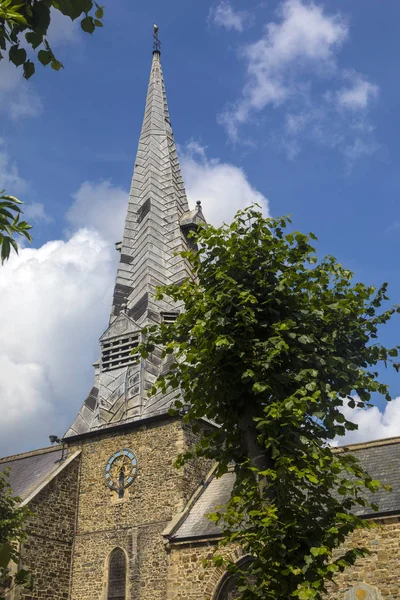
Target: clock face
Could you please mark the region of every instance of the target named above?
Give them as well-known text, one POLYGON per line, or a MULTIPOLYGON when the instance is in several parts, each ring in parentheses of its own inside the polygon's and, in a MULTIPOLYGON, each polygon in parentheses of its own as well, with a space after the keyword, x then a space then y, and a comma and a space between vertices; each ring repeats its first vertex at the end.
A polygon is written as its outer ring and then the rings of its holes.
POLYGON ((107 462, 105 469, 105 478, 107 486, 119 493, 121 498, 123 495, 123 490, 131 485, 137 472, 137 459, 133 451, 129 449, 121 449, 114 453, 107 462))

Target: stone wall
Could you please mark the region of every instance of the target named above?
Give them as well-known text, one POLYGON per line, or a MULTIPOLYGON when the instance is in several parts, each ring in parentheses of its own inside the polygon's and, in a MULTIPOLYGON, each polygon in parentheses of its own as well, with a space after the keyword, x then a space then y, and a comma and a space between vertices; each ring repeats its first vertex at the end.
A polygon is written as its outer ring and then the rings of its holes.
POLYGON ((350 547, 354 545, 367 547, 371 551, 371 555, 357 561, 355 565, 336 578, 336 586, 330 586, 328 600, 343 600, 345 591, 362 582, 369 584, 378 590, 384 600, 400 600, 400 580, 399 576, 400 554, 400 521, 396 518, 388 519, 378 521, 372 529, 356 531, 345 545, 350 547))
MULTIPOLYGON (((354 544, 369 547, 371 555, 358 561, 354 567, 348 569, 342 574, 338 576, 334 585, 330 585, 327 600, 345 600, 345 595, 347 591, 362 582, 370 585, 379 592, 383 600, 400 600, 400 580, 399 576, 400 554, 400 523, 398 518, 379 522, 371 529, 358 531, 348 540, 347 546, 354 544)), ((206 542, 200 543, 175 544, 170 546, 169 553, 168 584, 168 600, 214 600, 217 587, 224 574, 222 568, 204 567, 204 559, 211 557, 213 545, 206 542)), ((240 558, 241 552, 231 550, 231 555, 240 558)), ((369 596, 360 595, 355 597, 370 600, 369 596)), ((379 597, 374 595, 373 600, 379 597)))
POLYGON ((77 457, 31 500, 28 507, 35 513, 28 519, 26 528, 29 537, 21 548, 22 566, 32 572, 34 580, 34 588, 33 592, 25 596, 25 600, 66 600, 69 596, 71 561, 71 554, 75 524, 79 465, 79 457, 77 457))
POLYGON ((127 579, 128 598, 144 600, 160 600, 166 597, 167 557, 162 532, 171 519, 181 510, 208 470, 210 465, 207 461, 178 470, 174 466, 177 455, 188 447, 191 435, 179 419, 166 419, 146 425, 134 425, 132 429, 113 433, 104 431, 99 436, 88 438, 74 444, 71 449, 82 448, 77 527, 75 542, 71 600, 105 600, 107 596, 107 573, 109 554, 117 546, 125 551, 128 560, 127 579), (108 460, 116 451, 125 448, 130 448, 136 455, 138 463, 137 474, 131 486, 126 489, 124 497, 120 499, 105 485, 105 467, 108 460))

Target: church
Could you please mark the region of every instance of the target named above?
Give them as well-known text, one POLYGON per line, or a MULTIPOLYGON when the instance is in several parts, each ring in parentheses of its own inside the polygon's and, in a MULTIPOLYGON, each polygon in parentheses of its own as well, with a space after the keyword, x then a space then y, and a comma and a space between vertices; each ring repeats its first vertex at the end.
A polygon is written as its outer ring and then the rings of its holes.
MULTIPOLYGON (((154 290, 159 285, 178 283, 190 275, 187 263, 176 253, 189 247, 189 231, 205 220, 199 202, 194 210, 189 209, 174 140, 160 59, 160 46, 156 35, 143 121, 128 201, 122 241, 116 245, 120 255, 108 328, 100 338, 99 360, 94 365, 94 382, 75 419, 62 439, 53 436, 56 445, 0 459, 0 470, 9 468, 12 491, 33 511, 26 524, 28 536, 20 548, 21 566, 33 572, 35 589, 24 596, 25 600, 228 600, 236 598, 235 580, 220 569, 203 564, 222 534, 205 515, 228 500, 233 484, 233 472, 214 478, 214 465, 200 458, 179 470, 172 465, 177 456, 192 444, 194 434, 180 418, 168 416, 173 396, 159 394, 149 399, 148 391, 159 374, 169 367, 169 362, 155 352, 147 359, 139 359, 130 351, 139 344, 141 328, 152 323, 172 322, 182 308, 165 300, 154 300, 154 290)), ((380 493, 378 513, 362 515, 377 522, 377 526, 367 531, 356 532, 355 538, 370 547, 371 554, 340 576, 329 594, 329 600, 400 600, 400 437, 353 445, 350 449, 368 469, 372 476, 392 485, 393 493, 380 493)), ((239 548, 230 548, 231 555, 243 563, 248 559, 239 548)), ((19 591, 13 590, 9 600, 19 598, 19 591)))

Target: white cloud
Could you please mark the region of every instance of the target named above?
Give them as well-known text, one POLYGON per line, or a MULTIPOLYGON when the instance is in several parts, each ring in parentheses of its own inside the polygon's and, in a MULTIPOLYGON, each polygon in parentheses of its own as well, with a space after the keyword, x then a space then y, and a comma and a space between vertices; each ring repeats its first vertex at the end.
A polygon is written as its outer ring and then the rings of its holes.
POLYGON ((29 221, 49 223, 53 221, 52 217, 48 215, 46 211, 43 203, 35 202, 31 202, 33 203, 23 205, 23 209, 24 219, 29 221))
POLYGON ((0 422, 0 456, 45 443, 50 433, 62 434, 74 417, 89 388, 92 375, 91 364, 99 352, 97 340, 107 321, 107 314, 110 307, 115 271, 116 251, 97 232, 81 229, 65 241, 57 240, 48 243, 37 249, 27 248, 21 250, 19 256, 14 255, 2 268, 0 282, 0 329, 2 333, 2 343, 0 349, 0 396, 2 400, 2 418, 0 422))
POLYGON ((123 230, 123 225, 127 207, 128 192, 119 187, 113 187, 109 181, 103 181, 99 183, 87 182, 83 183, 73 196, 74 200, 67 214, 67 220, 74 231, 82 227, 89 227, 99 232, 106 239, 112 243, 117 242, 122 240, 123 230))
POLYGON ((251 15, 246 11, 235 11, 228 0, 222 0, 210 9, 208 17, 209 23, 218 27, 222 27, 228 30, 234 30, 241 33, 251 21, 251 15))
POLYGON ((42 111, 42 103, 40 98, 35 89, 33 82, 24 80, 22 68, 14 65, 5 58, 0 61, 0 111, 6 114, 15 120, 27 117, 31 117, 39 115, 42 111))
POLYGON ((396 397, 386 405, 382 412, 375 406, 366 409, 356 408, 352 409, 345 405, 342 411, 348 420, 358 425, 358 430, 347 432, 345 436, 337 438, 338 445, 348 444, 400 436, 400 397, 396 397))
POLYGON ((241 168, 228 163, 221 162, 217 159, 207 159, 205 148, 195 142, 190 142, 180 154, 182 170, 189 201, 193 207, 197 199, 201 201, 204 215, 207 221, 214 225, 219 225, 224 221, 230 222, 236 211, 257 202, 262 206, 264 214, 268 214, 268 199, 253 187, 249 182, 245 173, 241 168))
POLYGON ((17 166, 11 162, 4 141, 0 137, 0 191, 4 189, 11 195, 22 194, 27 190, 28 184, 19 174, 17 166))
POLYGON ((338 148, 346 157, 348 161, 375 151, 377 145, 371 141, 371 131, 367 132, 367 120, 366 113, 371 103, 378 96, 379 88, 360 73, 350 69, 344 69, 338 65, 338 53, 350 35, 348 21, 339 13, 329 14, 318 4, 301 0, 284 0, 280 6, 277 20, 266 24, 263 35, 256 41, 241 48, 240 55, 246 66, 246 77, 242 91, 237 101, 228 105, 218 117, 218 122, 224 126, 231 140, 239 141, 241 126, 255 120, 268 107, 275 109, 277 116, 273 121, 278 124, 270 134, 274 144, 284 149, 289 158, 294 158, 301 150, 301 141, 307 140, 331 148, 338 148), (364 129, 361 135, 361 123, 364 129))
POLYGON ((359 74, 354 74, 354 77, 350 86, 342 88, 343 89, 337 91, 336 98, 339 106, 345 109, 356 110, 365 109, 369 106, 370 102, 378 96, 379 89, 377 85, 371 83, 364 78, 359 74))
POLYGON ((271 22, 266 25, 263 36, 255 42, 244 47, 241 52, 247 66, 247 81, 241 97, 237 103, 220 116, 220 120, 226 127, 231 137, 235 139, 238 134, 238 128, 242 123, 246 122, 254 111, 260 111, 270 104, 274 106, 280 105, 298 92, 298 86, 293 74, 295 69, 301 69, 305 67, 325 76, 327 72, 336 69, 334 50, 344 42, 348 34, 347 22, 339 15, 325 15, 321 7, 314 4, 305 4, 300 0, 285 0, 281 6, 279 22, 271 22))

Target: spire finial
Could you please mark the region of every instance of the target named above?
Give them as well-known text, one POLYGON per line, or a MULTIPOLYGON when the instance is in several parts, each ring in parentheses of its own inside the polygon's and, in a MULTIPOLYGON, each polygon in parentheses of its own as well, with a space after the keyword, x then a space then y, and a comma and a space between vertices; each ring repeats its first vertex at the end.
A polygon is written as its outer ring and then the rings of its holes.
POLYGON ((161 45, 161 43, 158 37, 158 33, 159 29, 158 25, 154 24, 153 27, 153 35, 154 39, 153 48, 153 52, 157 52, 160 53, 161 45))

